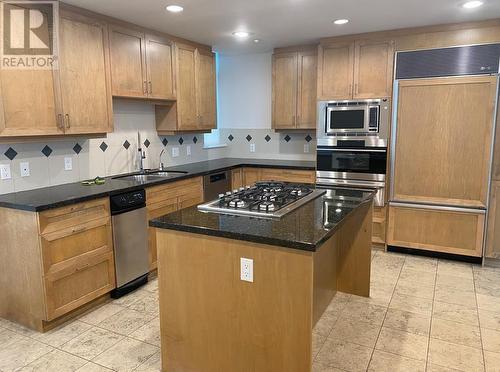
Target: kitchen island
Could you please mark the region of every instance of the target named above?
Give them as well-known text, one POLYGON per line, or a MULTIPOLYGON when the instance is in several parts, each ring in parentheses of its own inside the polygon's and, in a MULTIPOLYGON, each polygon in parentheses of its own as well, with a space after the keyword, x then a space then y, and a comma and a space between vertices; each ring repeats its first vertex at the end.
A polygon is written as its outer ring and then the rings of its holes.
POLYGON ((279 219, 269 219, 202 212, 196 207, 187 208, 150 221, 150 225, 156 228, 158 257, 161 334, 163 371, 311 371, 312 329, 338 291, 369 297, 370 285, 371 238, 373 193, 340 189, 327 189, 324 194, 291 211, 279 219), (253 264, 252 276, 245 281, 240 278, 241 258, 251 259, 253 264))

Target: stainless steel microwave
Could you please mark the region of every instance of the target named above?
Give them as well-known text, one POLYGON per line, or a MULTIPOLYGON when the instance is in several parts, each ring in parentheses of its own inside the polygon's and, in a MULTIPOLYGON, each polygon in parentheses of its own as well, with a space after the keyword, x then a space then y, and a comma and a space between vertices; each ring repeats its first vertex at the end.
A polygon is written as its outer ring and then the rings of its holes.
MULTIPOLYGON (((365 137, 372 140, 382 140, 382 143, 376 143, 376 146, 387 146, 386 142, 388 138, 390 118, 390 100, 386 98, 378 99, 356 100, 328 101, 320 101, 318 104, 318 116, 317 133, 318 139, 332 139, 335 137, 365 137)), ((332 143, 317 143, 320 145, 332 145, 332 143)))

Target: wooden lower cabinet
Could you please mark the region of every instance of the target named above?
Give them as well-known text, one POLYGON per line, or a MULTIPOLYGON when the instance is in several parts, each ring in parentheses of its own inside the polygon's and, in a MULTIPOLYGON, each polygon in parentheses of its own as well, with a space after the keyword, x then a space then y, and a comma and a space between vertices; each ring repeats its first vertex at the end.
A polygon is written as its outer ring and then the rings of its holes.
POLYGON ((108 198, 104 198, 37 213, 0 208, 0 234, 6 243, 0 254, 0 281, 2 289, 0 293, 0 316, 40 331, 48 330, 59 318, 108 293, 116 287, 111 221, 108 198))
POLYGON ((484 214, 471 212, 420 208, 401 206, 390 206, 387 234, 387 244, 396 246, 469 256, 480 257, 482 252, 485 218, 484 214))
POLYGON ((316 177, 315 171, 311 170, 278 169, 270 168, 243 168, 243 185, 250 185, 260 181, 278 181, 285 182, 308 183, 315 183, 316 177))
POLYGON ((372 236, 372 243, 376 245, 385 245, 386 241, 386 219, 387 207, 374 207, 373 213, 372 236))
MULTIPOLYGON (((146 189, 146 197, 148 221, 181 209, 183 209, 203 202, 203 181, 201 177, 197 177, 153 187, 146 189)), ((149 263, 151 271, 157 269, 157 246, 155 228, 148 227, 149 263)))
POLYGON ((232 190, 238 189, 239 188, 243 186, 243 170, 240 168, 239 168, 231 171, 231 180, 232 190))

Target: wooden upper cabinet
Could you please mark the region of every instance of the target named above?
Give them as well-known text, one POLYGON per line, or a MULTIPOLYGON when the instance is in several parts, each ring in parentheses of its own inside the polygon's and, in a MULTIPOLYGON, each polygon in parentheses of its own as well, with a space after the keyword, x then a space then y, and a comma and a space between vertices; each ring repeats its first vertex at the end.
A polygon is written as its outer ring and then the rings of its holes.
POLYGON ((60 80, 64 119, 65 133, 77 134, 94 133, 102 133, 110 131, 112 127, 112 104, 111 100, 107 25, 79 15, 62 13, 60 21, 61 36, 60 41, 60 80))
POLYGON ((177 128, 179 129, 196 130, 198 126, 198 110, 197 112, 196 81, 195 75, 196 67, 196 48, 190 46, 177 44, 176 46, 177 66, 177 128))
POLYGON ((175 100, 175 94, 174 65, 174 46, 173 42, 165 38, 153 35, 146 35, 146 59, 148 88, 148 94, 150 98, 156 99, 175 100))
POLYGON ((394 52, 394 42, 389 40, 377 41, 369 40, 355 41, 354 76, 354 90, 353 94, 354 98, 365 98, 390 97, 392 90, 392 79, 394 52))
POLYGON ((196 81, 197 85, 196 90, 197 103, 198 125, 200 129, 216 129, 216 82, 215 59, 214 54, 209 51, 204 51, 197 48, 196 55, 196 81))
POLYGON ((295 52, 289 53, 275 54, 273 57, 273 128, 277 129, 290 128, 295 128, 296 124, 297 91, 298 73, 298 54, 295 52))
POLYGON ((316 129, 316 120, 317 72, 317 51, 315 48, 313 51, 307 52, 302 52, 298 54, 298 87, 297 110, 297 128, 312 129, 316 129))
POLYGON ((318 51, 318 99, 322 100, 351 99, 353 94, 353 81, 354 59, 354 44, 350 41, 326 45, 320 45, 318 51))
POLYGON ((147 97, 147 91, 145 57, 145 35, 140 32, 114 25, 110 25, 111 58, 112 84, 112 92, 114 96, 125 97, 147 97))
POLYGON ((407 80, 400 82, 399 87, 395 157, 393 199, 397 201, 475 207, 486 207, 490 166, 490 157, 496 90, 496 78, 491 76, 473 77, 442 78, 407 80))
POLYGON ((38 135, 58 135, 63 134, 62 122, 60 113, 60 101, 57 88, 58 80, 57 70, 34 70, 0 69, 0 136, 7 137, 38 135))
POLYGON ((317 49, 308 49, 292 52, 278 52, 273 55, 273 128, 278 129, 314 129, 316 126, 315 120, 316 116, 316 101, 317 61, 317 49))

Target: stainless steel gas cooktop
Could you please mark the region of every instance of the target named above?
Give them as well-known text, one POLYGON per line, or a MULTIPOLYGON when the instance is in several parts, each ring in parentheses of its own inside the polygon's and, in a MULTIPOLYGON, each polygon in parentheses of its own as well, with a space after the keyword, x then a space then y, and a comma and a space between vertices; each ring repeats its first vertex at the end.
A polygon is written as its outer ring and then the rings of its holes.
POLYGON ((220 194, 218 199, 198 206, 199 211, 225 214, 240 215, 267 218, 280 218, 287 213, 324 194, 326 190, 317 190, 306 185, 300 184, 273 182, 259 182, 252 186, 243 187, 238 190, 224 194, 220 194))

